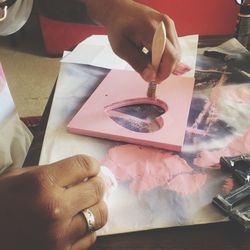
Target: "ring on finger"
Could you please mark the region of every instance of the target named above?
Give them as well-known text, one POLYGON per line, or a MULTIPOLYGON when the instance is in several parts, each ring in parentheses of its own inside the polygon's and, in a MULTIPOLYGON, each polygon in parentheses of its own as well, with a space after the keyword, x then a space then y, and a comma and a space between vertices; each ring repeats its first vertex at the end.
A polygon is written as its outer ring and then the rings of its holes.
POLYGON ((143 47, 141 51, 142 51, 143 54, 148 55, 149 54, 149 50, 145 47, 143 47))
POLYGON ((85 209, 80 212, 82 213, 84 218, 86 221, 89 233, 90 232, 96 231, 95 230, 95 228, 96 226, 94 214, 92 213, 90 209, 85 209))

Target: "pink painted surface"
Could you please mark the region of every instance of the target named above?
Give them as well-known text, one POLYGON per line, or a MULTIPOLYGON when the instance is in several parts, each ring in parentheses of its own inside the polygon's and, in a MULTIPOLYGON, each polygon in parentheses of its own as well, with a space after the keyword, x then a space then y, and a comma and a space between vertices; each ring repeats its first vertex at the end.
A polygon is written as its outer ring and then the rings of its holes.
MULTIPOLYGON (((132 71, 116 70, 112 70, 94 92, 68 125, 68 131, 73 133, 127 142, 156 147, 178 151, 180 151, 183 145, 184 138, 193 90, 194 82, 194 78, 186 77, 171 76, 157 87, 157 96, 160 103, 164 101, 169 109, 160 117, 163 121, 163 126, 158 130, 151 133, 140 133, 129 130, 119 125, 111 119, 105 109, 111 105, 133 99, 142 99, 144 104, 148 85, 140 76, 138 73, 132 71)), ((148 102, 157 104, 158 100, 148 98, 148 102)))
POLYGON ((195 158, 193 163, 197 166, 207 168, 220 168, 219 161, 221 156, 234 156, 242 154, 249 154, 250 152, 250 129, 242 136, 240 136, 233 138, 232 142, 230 143, 224 148, 217 150, 204 150, 200 152, 199 153, 196 158, 195 158))
POLYGON ((179 156, 162 150, 128 144, 111 148, 103 161, 103 165, 109 168, 120 182, 129 182, 130 190, 134 192, 147 192, 155 188, 160 187, 164 189, 168 189, 184 196, 192 194, 198 191, 205 183, 207 178, 207 174, 197 173, 193 171, 193 170, 185 160, 179 156))

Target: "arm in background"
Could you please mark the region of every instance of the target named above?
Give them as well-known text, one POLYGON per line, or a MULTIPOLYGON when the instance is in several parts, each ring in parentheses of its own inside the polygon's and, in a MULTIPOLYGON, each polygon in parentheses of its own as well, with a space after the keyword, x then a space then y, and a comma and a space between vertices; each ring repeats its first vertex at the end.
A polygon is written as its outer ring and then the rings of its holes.
POLYGON ((177 34, 173 20, 166 15, 161 13, 156 10, 132 0, 77 0, 73 1, 63 0, 38 0, 40 12, 47 17, 70 22, 95 23, 106 27, 112 49, 120 57, 128 62, 147 82, 154 81, 160 82, 167 78, 175 69, 180 60, 180 49, 177 34), (151 53, 146 55, 141 51, 145 46, 150 52, 152 49, 152 42, 155 31, 162 20, 165 24, 167 37, 166 44, 162 59, 157 72, 151 64, 151 53))

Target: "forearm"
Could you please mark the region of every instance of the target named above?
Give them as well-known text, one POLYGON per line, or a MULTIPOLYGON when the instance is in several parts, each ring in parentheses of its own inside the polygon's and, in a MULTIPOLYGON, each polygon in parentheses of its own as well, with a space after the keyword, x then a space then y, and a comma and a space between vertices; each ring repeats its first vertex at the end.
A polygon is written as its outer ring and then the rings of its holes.
POLYGON ((123 6, 133 3, 135 1, 129 0, 38 0, 38 5, 40 10, 42 14, 50 18, 58 20, 62 20, 71 22, 86 23, 97 23, 105 26, 112 19, 112 15, 115 13, 115 9, 119 8, 119 12, 123 6))
POLYGON ((84 23, 93 23, 87 12, 86 6, 85 5, 83 1, 82 2, 77 0, 38 0, 38 4, 39 12, 43 15, 47 17, 52 19, 65 21, 69 22, 84 23))
POLYGON ((123 7, 133 5, 134 1, 132 0, 78 0, 81 2, 85 5, 88 14, 91 18, 93 20, 97 23, 101 24, 105 26, 109 23, 114 21, 114 20, 113 16, 118 14, 115 12, 119 11, 118 12, 122 11, 123 7))

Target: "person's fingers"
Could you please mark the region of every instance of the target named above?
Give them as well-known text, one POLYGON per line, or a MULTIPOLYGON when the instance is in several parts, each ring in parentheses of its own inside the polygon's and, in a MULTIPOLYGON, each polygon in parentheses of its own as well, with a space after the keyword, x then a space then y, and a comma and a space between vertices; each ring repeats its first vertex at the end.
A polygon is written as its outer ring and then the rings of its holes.
POLYGON ((172 44, 176 49, 180 51, 180 46, 177 33, 174 22, 169 16, 165 15, 163 15, 163 21, 165 25, 167 37, 172 44))
POLYGON ((156 74, 156 72, 151 63, 151 57, 146 55, 141 52, 141 50, 132 43, 127 40, 118 51, 119 51, 118 55, 125 60, 139 73, 140 73, 143 79, 148 82, 153 81, 160 82, 167 78, 173 71, 179 58, 179 53, 170 41, 167 39, 166 43, 166 47, 164 51, 163 57, 156 74))
POLYGON ((177 34, 173 20, 166 15, 162 16, 164 24, 166 28, 166 45, 163 54, 161 62, 158 69, 153 69, 148 66, 145 68, 141 75, 145 81, 154 81, 158 83, 159 83, 168 77, 175 69, 180 60, 180 56, 181 52, 180 45, 179 43, 177 34))
POLYGON ((175 48, 172 44, 167 38, 166 40, 166 47, 160 64, 158 69, 156 78, 156 82, 161 82, 165 79, 172 73, 176 66, 178 58, 177 57, 177 53, 175 48))
POLYGON ((95 243, 96 239, 96 233, 94 232, 95 233, 90 233, 75 243, 71 246, 70 250, 79 250, 79 249, 83 250, 88 249, 95 243))
POLYGON ((115 43, 116 45, 113 44, 113 49, 116 54, 123 59, 129 63, 134 69, 136 71, 141 74, 143 71, 150 62, 151 64, 151 56, 147 55, 142 52, 142 48, 141 48, 135 44, 137 43, 130 41, 128 38, 124 37, 120 41, 115 43))
POLYGON ((72 217, 79 212, 84 208, 86 208, 90 207, 94 205, 100 201, 104 195, 105 189, 105 184, 102 178, 98 176, 96 177, 90 178, 89 180, 70 187, 64 192, 64 199, 67 201, 68 207, 69 216, 72 217))
POLYGON ((167 78, 174 70, 177 64, 179 63, 180 59, 180 52, 181 52, 177 34, 173 20, 166 15, 163 15, 163 21, 166 28, 166 36, 167 36, 165 49, 163 54, 162 59, 157 72, 156 82, 160 82, 167 78))
POLYGON ((65 187, 67 188, 69 186, 74 185, 86 179, 97 175, 98 174, 100 170, 100 166, 97 160, 89 156, 83 155, 77 155, 51 164, 40 168, 40 171, 43 171, 43 175, 47 177, 54 184, 56 184, 61 187, 65 187))
MULTIPOLYGON (((72 220, 68 226, 68 237, 70 243, 73 244, 83 237, 87 234, 89 233, 88 227, 85 216, 82 212, 79 212, 78 214, 74 216, 72 220)), ((103 200, 97 204, 89 208, 88 209, 93 213, 95 220, 95 224, 94 229, 97 230, 104 226, 106 224, 108 216, 108 212, 106 204, 103 200)))

